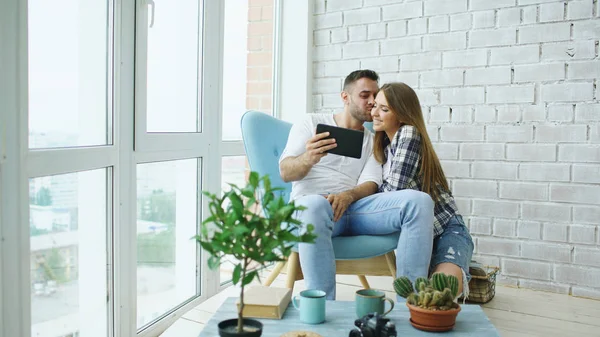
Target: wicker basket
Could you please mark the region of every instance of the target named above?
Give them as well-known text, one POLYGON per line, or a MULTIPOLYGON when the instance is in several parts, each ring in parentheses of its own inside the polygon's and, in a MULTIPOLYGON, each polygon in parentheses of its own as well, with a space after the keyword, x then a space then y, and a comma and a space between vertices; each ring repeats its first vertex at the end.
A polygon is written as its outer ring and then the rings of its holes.
MULTIPOLYGON (((491 266, 483 266, 483 273, 481 267, 476 271, 471 266, 470 272, 472 276, 469 285, 469 296, 466 300, 466 302, 477 303, 488 303, 495 295, 496 277, 499 271, 499 267, 491 266), (484 275, 478 275, 480 274, 486 274, 484 275)), ((460 300, 464 300, 461 296, 460 300)))

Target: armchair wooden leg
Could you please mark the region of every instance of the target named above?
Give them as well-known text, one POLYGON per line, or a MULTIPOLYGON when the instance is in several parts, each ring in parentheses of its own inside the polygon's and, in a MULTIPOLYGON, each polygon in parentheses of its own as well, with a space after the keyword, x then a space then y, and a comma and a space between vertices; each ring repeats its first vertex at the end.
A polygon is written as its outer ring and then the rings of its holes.
POLYGON ((386 253, 385 256, 388 267, 390 271, 391 276, 394 278, 396 278, 396 273, 397 273, 395 261, 396 261, 396 257, 394 252, 392 251, 393 252, 386 253))
POLYGON ((365 276, 366 275, 357 275, 364 289, 370 289, 370 286, 365 276))
POLYGON ((296 252, 292 252, 289 257, 288 260, 288 265, 287 276, 286 287, 293 290, 295 281, 296 281, 297 275, 300 268, 299 254, 296 252))
POLYGON ((276 264, 276 265, 272 272, 271 272, 267 278, 264 283, 264 285, 269 286, 270 286, 280 273, 285 264, 285 262, 280 262, 276 264))

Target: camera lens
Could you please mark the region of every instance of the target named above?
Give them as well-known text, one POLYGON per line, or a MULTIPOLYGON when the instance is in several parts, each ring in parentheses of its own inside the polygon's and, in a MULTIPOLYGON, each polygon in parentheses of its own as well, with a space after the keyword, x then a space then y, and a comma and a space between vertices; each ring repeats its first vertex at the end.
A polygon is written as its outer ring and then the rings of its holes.
POLYGON ((363 336, 362 332, 358 329, 355 328, 350 331, 349 337, 363 337, 363 336))

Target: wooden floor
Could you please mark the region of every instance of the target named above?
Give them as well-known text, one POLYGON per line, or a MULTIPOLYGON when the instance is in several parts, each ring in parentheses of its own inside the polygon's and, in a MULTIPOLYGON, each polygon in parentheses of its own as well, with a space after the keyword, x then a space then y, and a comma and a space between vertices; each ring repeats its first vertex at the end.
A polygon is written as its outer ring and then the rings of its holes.
MULTIPOLYGON (((560 336, 600 336, 600 301, 531 290, 497 286, 495 298, 487 304, 483 305, 484 311, 503 337, 560 336)), ((227 297, 239 296, 239 289, 231 287, 204 302, 186 314, 160 336, 165 337, 197 337, 200 332, 216 310, 227 297)), ((355 291, 362 288, 357 276, 337 276, 337 300, 353 301, 355 291)), ((370 286, 387 292, 390 298, 395 299, 390 277, 368 277, 370 286)), ((284 287, 285 274, 281 274, 272 286, 284 287)), ((294 290, 294 294, 304 289, 304 281, 297 281, 294 290)))

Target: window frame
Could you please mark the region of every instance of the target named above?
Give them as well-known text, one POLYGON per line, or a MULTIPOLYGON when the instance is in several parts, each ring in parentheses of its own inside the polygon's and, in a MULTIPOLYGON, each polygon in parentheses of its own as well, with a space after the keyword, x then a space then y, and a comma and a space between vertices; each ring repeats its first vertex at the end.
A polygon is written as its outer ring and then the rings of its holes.
MULTIPOLYGON (((146 17, 147 6, 145 0, 108 0, 113 8, 112 113, 112 129, 109 133, 109 144, 103 146, 29 150, 28 145, 28 82, 27 0, 6 0, 0 15, 0 67, 3 75, 0 79, 0 147, 0 196, 12 196, 0 198, 0 259, 0 336, 31 336, 31 306, 29 260, 30 253, 29 218, 29 178, 105 168, 112 172, 112 181, 108 181, 107 232, 110 237, 109 274, 113 278, 107 284, 112 302, 109 332, 114 336, 154 336, 161 333, 186 312, 228 286, 220 286, 219 271, 209 271, 206 254, 198 254, 199 267, 205 276, 200 279, 202 294, 182 305, 142 331, 137 332, 136 253, 136 230, 134 226, 120 226, 121 223, 136 223, 136 164, 169 159, 201 158, 202 166, 198 174, 204 190, 220 193, 221 177, 221 161, 223 156, 245 156, 243 141, 222 141, 222 113, 202 113, 202 132, 189 134, 147 134, 145 122, 142 133, 138 130, 142 111, 136 104, 136 56, 136 17, 146 17), (188 144, 205 144, 199 148, 188 144)), ((312 4, 301 2, 286 2, 274 0, 273 75, 272 96, 273 116, 291 121, 312 109, 310 87, 312 79, 312 4), (299 27, 301 39, 292 46, 283 43, 283 36, 289 42, 299 27), (294 95, 286 95, 286 90, 294 90, 294 95)), ((221 111, 222 93, 222 52, 224 3, 218 0, 205 0, 204 34, 203 49, 212 51, 204 55, 202 71, 202 111, 221 111)), ((199 197, 198 210, 205 214, 209 211, 207 202, 199 197)))
MULTIPOLYGON (((112 100, 108 110, 112 115, 112 129, 109 134, 110 143, 102 146, 47 149, 28 149, 28 81, 27 0, 8 0, 0 16, 1 38, 3 47, 0 51, 0 66, 3 70, 0 97, 5 104, 0 109, 0 191, 3 196, 12 194, 13 198, 1 198, 0 226, 2 261, 0 268, 0 334, 8 336, 31 336, 31 296, 29 284, 30 277, 29 192, 29 178, 77 172, 103 168, 112 173, 112 179, 107 179, 107 196, 111 201, 107 206, 107 224, 109 269, 108 274, 112 280, 108 280, 109 330, 111 336, 157 336, 183 314, 218 291, 218 273, 209 270, 205 254, 197 254, 198 267, 204 275, 197 282, 203 294, 188 301, 143 330, 137 332, 136 319, 136 231, 135 226, 119 226, 120 223, 136 223, 136 165, 143 162, 196 158, 203 164, 198 174, 203 190, 220 191, 220 161, 210 158, 218 158, 220 143, 220 128, 203 128, 215 130, 194 136, 191 140, 204 142, 203 146, 186 146, 190 139, 184 135, 161 134, 156 139, 148 138, 137 142, 134 123, 135 91, 135 18, 146 10, 144 2, 132 0, 107 2, 113 9, 111 20, 113 24, 112 71, 112 100)), ((201 96, 221 97, 221 49, 223 7, 219 1, 205 0, 205 16, 205 49, 213 50, 210 56, 203 59, 204 64, 212 64, 203 73, 203 81, 210 79, 211 86, 205 86, 201 96), (217 29, 221 34, 206 34, 217 29)), ((220 111, 220 100, 203 100, 203 111, 220 111)), ((201 125, 220 125, 221 121, 219 114, 206 115, 201 125)), ((197 211, 206 214, 208 210, 207 204, 198 192, 197 211)))
POLYGON ((31 319, 30 302, 22 300, 30 296, 29 280, 29 242, 25 245, 20 244, 28 239, 28 223, 29 203, 26 174, 22 172, 26 158, 27 144, 27 134, 21 131, 28 128, 27 117, 27 54, 26 29, 27 5, 21 0, 6 0, 0 15, 0 41, 3 48, 0 48, 0 66, 3 74, 0 78, 0 101, 4 102, 0 107, 1 156, 0 161, 0 207, 2 211, 0 215, 0 248, 2 260, 0 266, 0 333, 4 336, 30 336, 30 324, 31 319), (11 198, 3 197, 10 194, 11 198))

